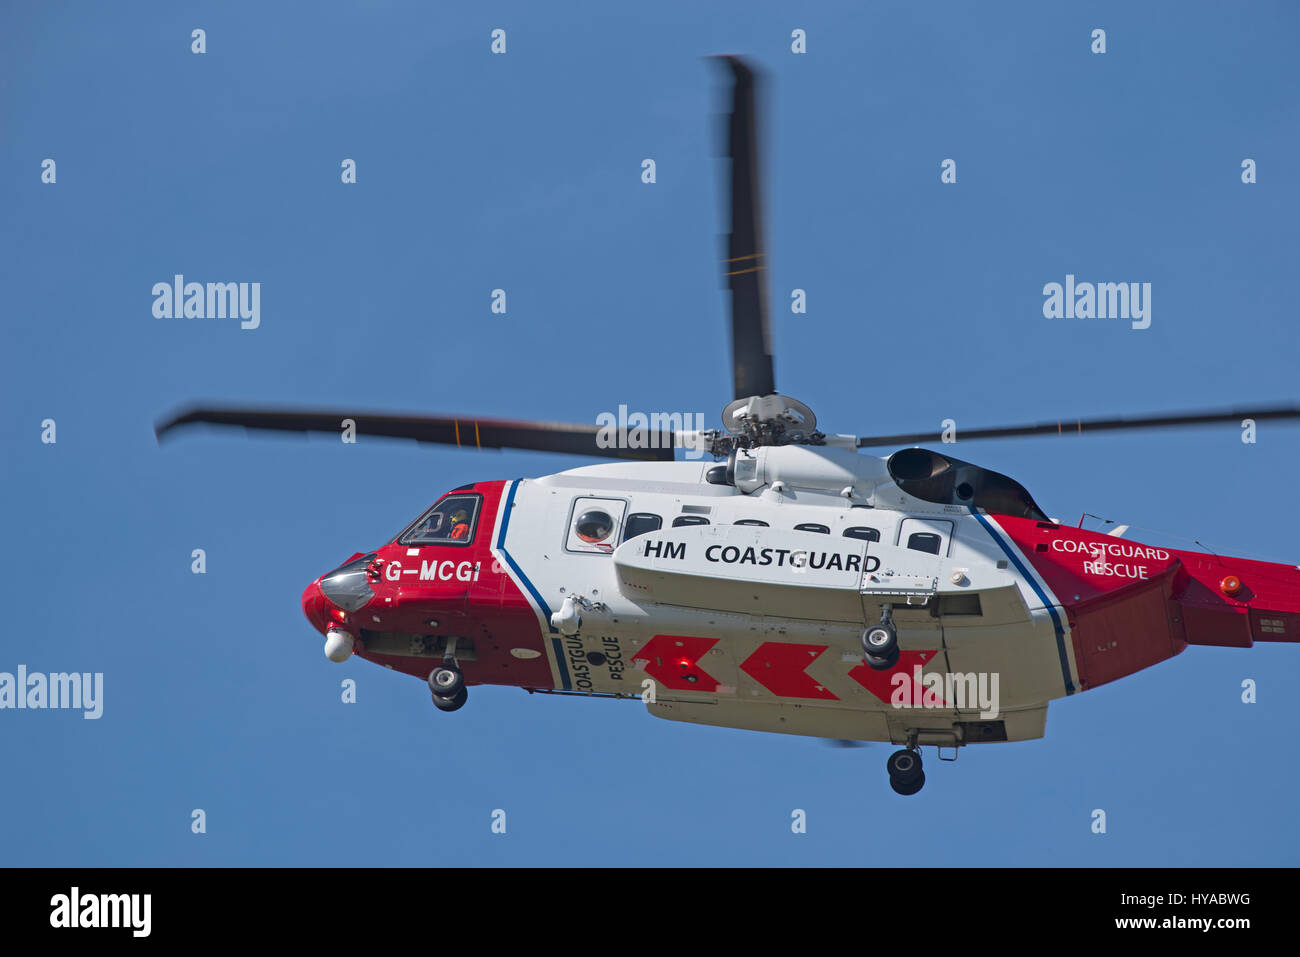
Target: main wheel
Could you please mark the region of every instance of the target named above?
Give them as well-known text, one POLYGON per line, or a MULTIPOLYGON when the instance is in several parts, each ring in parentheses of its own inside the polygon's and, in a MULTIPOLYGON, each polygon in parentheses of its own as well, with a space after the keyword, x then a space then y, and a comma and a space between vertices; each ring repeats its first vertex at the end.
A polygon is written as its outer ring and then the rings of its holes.
POLYGON ((433 695, 433 702, 438 709, 445 712, 450 712, 458 710, 466 703, 468 695, 466 688, 462 687, 456 695, 451 697, 446 697, 436 694, 433 695))
POLYGON ((445 698, 453 698, 465 687, 463 676, 458 668, 447 666, 440 666, 431 673, 428 679, 428 683, 431 691, 434 695, 445 698))
POLYGON ((892 781, 902 785, 910 784, 918 778, 923 778, 923 771, 921 758, 918 752, 908 749, 902 749, 892 753, 887 762, 887 771, 892 781))
POLYGON ((881 671, 889 670, 893 668, 897 665, 900 653, 895 647, 891 654, 886 657, 879 657, 869 654, 865 655, 865 660, 869 667, 881 671))
POLYGON ((883 623, 866 629, 863 633, 861 639, 863 650, 866 655, 880 659, 888 658, 898 650, 897 636, 894 627, 883 623))
POLYGON ((900 795, 909 796, 914 794, 920 791, 924 785, 925 781, 924 773, 921 773, 917 779, 913 782, 906 784, 895 778, 890 778, 890 783, 893 790, 900 795))

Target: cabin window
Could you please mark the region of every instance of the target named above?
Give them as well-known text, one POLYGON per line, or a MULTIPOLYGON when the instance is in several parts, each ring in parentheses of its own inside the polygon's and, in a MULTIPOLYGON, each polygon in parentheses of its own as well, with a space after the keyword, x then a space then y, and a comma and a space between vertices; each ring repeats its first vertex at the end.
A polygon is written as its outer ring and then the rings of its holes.
POLYGON ((574 530, 580 540, 589 543, 596 543, 606 540, 612 534, 614 523, 612 518, 608 513, 598 509, 593 509, 581 513, 575 521, 574 530))
POLYGON ((908 539, 907 548, 938 555, 940 551, 942 540, 939 534, 920 532, 911 534, 908 539))
POLYGON ((753 526, 768 527, 769 523, 761 520, 753 519, 743 519, 735 522, 734 525, 753 526))
POLYGON ((845 529, 842 534, 845 537, 874 542, 879 542, 881 538, 879 530, 873 527, 859 526, 853 526, 845 529))
POLYGON ((565 549, 570 552, 608 554, 619 544, 627 503, 623 500, 591 496, 583 496, 575 499, 572 503, 565 542, 565 549))
POLYGON ((662 518, 658 514, 643 512, 629 514, 625 525, 624 542, 639 535, 658 530, 662 527, 662 518))
POLYGON ((474 538, 481 496, 474 494, 457 494, 444 497, 409 527, 398 539, 399 544, 411 546, 429 545, 462 546, 471 544, 474 538))
POLYGON ((815 523, 803 523, 795 526, 794 529, 800 531, 811 532, 823 534, 829 534, 830 531, 828 526, 815 523))
POLYGON ((701 525, 710 525, 709 519, 701 515, 679 515, 672 521, 672 527, 696 526, 701 525))

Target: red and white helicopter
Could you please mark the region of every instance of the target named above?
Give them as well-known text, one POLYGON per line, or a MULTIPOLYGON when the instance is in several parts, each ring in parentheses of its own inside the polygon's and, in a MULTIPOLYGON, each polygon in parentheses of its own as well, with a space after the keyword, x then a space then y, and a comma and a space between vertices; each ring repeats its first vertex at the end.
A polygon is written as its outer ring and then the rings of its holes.
MULTIPOLYGON (((1016 480, 943 453, 910 446, 881 459, 857 449, 937 440, 936 433, 859 436, 823 434, 810 408, 775 391, 761 241, 754 73, 738 58, 726 57, 734 82, 729 127, 731 230, 724 271, 730 286, 735 399, 723 411, 723 429, 695 432, 649 427, 611 436, 606 427, 452 417, 199 407, 158 423, 158 438, 193 423, 336 434, 351 419, 357 434, 486 449, 531 449, 623 460, 532 479, 472 482, 446 493, 387 545, 352 557, 305 588, 302 607, 335 662, 353 655, 427 681, 439 710, 462 708, 471 684, 509 685, 535 692, 642 698, 657 717, 708 725, 902 745, 887 761, 891 785, 900 794, 915 794, 925 782, 919 749, 1041 738, 1050 701, 1110 682, 1177 655, 1189 645, 1251 646, 1254 641, 1300 641, 1300 568, 1148 545, 1051 521, 1016 480), (714 461, 677 460, 675 448, 710 452, 714 461)), ((1300 418, 1300 408, 1287 407, 967 430, 965 439, 1300 418)))

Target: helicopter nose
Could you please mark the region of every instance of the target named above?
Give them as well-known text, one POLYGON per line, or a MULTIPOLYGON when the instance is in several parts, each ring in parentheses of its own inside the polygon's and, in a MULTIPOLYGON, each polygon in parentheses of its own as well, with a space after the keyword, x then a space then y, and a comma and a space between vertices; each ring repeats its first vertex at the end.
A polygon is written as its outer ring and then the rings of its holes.
POLYGON ((328 611, 327 600, 322 590, 318 579, 307 586, 302 595, 302 609, 307 618, 318 631, 325 632, 328 623, 327 619, 328 611))
POLYGON ((354 649, 355 637, 343 623, 347 617, 346 613, 336 606, 325 593, 319 579, 306 587, 302 596, 302 606, 305 615, 316 629, 325 635, 324 654, 330 661, 341 662, 350 657, 354 649))

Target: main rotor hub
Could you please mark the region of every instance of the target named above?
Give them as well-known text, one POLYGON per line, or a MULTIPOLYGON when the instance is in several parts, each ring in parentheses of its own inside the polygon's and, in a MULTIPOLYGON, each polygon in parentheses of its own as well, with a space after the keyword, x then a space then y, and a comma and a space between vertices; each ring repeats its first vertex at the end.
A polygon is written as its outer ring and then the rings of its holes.
POLYGON ((725 407, 721 416, 723 425, 729 434, 713 431, 706 433, 706 448, 715 455, 726 455, 738 448, 795 444, 818 445, 825 444, 825 435, 816 429, 816 417, 809 407, 796 399, 774 393, 766 396, 753 396, 736 399, 725 407))
POLYGON ((767 396, 753 396, 734 400, 725 407, 722 413, 722 424, 732 434, 751 434, 766 428, 774 433, 797 432, 808 434, 816 431, 817 420, 810 408, 798 400, 775 393, 767 396))

